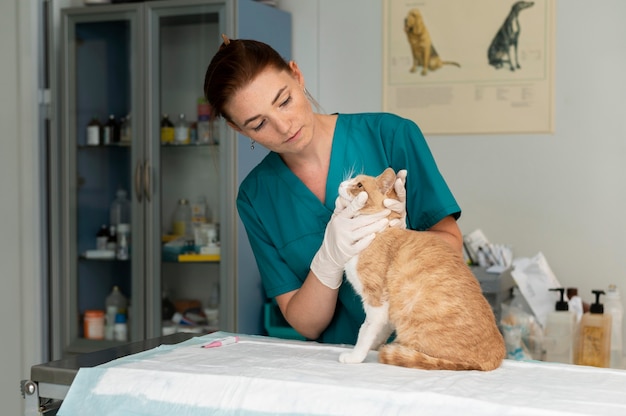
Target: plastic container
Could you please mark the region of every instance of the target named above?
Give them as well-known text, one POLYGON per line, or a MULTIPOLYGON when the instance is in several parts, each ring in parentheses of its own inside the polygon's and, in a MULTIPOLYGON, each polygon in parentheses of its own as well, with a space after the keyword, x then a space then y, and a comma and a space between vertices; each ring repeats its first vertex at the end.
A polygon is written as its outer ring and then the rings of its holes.
POLYGON ((117 225, 117 234, 116 257, 119 260, 128 260, 130 257, 130 225, 126 223, 122 223, 117 225))
POLYGON ((174 124, 170 120, 168 114, 163 114, 160 126, 160 135, 161 143, 168 143, 170 144, 174 142, 174 124))
POLYGON ((550 291, 560 291, 560 300, 555 303, 555 310, 548 314, 545 327, 543 344, 545 349, 545 361, 573 364, 574 360, 574 349, 575 343, 577 318, 574 312, 569 310, 568 304, 564 298, 565 288, 550 289, 550 291))
POLYGON ((121 120, 120 125, 120 142, 122 143, 129 144, 132 140, 132 127, 131 114, 129 114, 121 120))
POLYGON ((89 339, 96 340, 100 340, 104 339, 105 329, 105 316, 104 311, 100 310, 86 310, 84 314, 84 338, 89 339))
POLYGON ((119 126, 115 118, 115 115, 111 114, 107 122, 103 127, 102 132, 103 132, 102 136, 103 144, 107 145, 119 142, 120 136, 119 130, 119 126))
POLYGON ((190 132, 189 125, 185 117, 185 113, 181 113, 175 125, 175 135, 174 140, 176 144, 190 144, 190 132))
POLYGON ((113 286, 113 289, 105 301, 107 312, 112 314, 111 324, 115 323, 115 318, 119 312, 125 316, 128 309, 128 301, 118 286, 113 286))
POLYGON ((610 354, 610 368, 623 369, 623 319, 624 311, 619 291, 615 284, 610 284, 606 294, 604 307, 605 313, 611 316, 611 331, 610 354))
POLYGON ((115 318, 114 329, 114 340, 119 341, 128 341, 127 327, 127 323, 126 314, 118 313, 115 318))
POLYGON ((110 226, 115 227, 116 233, 119 233, 118 225, 123 223, 127 224, 131 224, 131 204, 129 199, 128 199, 126 190, 121 188, 116 191, 116 197, 113 201, 110 207, 110 226))
POLYGON ((103 224, 98 232, 97 231, 96 238, 96 249, 99 250, 106 250, 107 248, 107 244, 110 237, 109 231, 108 227, 104 224, 103 224))
POLYGON ((193 231, 192 228, 192 215, 191 208, 189 204, 188 200, 183 198, 179 200, 178 205, 174 214, 173 225, 173 234, 179 236, 192 236, 193 231))
POLYGON ((87 126, 86 133, 86 145, 93 146, 99 146, 102 142, 102 126, 97 117, 93 117, 87 126))
POLYGON ((584 313, 580 323, 575 363, 581 365, 600 367, 606 368, 610 366, 611 319, 611 315, 604 314, 604 306, 600 301, 600 295, 605 294, 603 290, 592 290, 596 297, 595 303, 591 304, 589 312, 584 313))

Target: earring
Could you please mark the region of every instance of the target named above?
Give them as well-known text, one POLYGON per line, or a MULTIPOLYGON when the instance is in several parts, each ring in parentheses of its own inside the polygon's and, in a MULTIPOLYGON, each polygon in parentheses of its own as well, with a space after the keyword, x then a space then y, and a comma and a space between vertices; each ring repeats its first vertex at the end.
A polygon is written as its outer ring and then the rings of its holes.
POLYGON ((257 143, 253 140, 251 140, 250 149, 253 150, 255 149, 255 143, 257 143))

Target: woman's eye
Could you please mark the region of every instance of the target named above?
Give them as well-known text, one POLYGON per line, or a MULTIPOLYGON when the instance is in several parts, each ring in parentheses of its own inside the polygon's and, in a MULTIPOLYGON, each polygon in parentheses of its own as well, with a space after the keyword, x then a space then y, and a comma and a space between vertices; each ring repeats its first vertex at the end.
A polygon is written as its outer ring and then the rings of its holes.
POLYGON ((253 128, 254 131, 257 132, 264 126, 265 122, 266 121, 262 121, 260 124, 253 128))
POLYGON ((290 96, 288 96, 280 105, 281 107, 286 105, 291 101, 292 97, 290 96))

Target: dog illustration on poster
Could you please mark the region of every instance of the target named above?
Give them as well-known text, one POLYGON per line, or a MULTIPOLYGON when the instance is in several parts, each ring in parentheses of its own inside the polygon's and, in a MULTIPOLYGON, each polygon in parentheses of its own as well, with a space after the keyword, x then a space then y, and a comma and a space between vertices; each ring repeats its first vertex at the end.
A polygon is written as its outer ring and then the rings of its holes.
POLYGON ((422 15, 419 9, 413 8, 408 13, 404 21, 404 29, 411 49, 412 59, 412 65, 409 71, 412 73, 417 71, 418 67, 422 66, 421 75, 427 75, 428 71, 433 71, 440 68, 445 65, 451 65, 460 67, 460 63, 442 60, 435 49, 431 36, 427 28, 422 15))
POLYGON ((490 45, 488 51, 488 61, 494 68, 499 69, 508 63, 511 71, 521 68, 518 58, 518 43, 521 30, 519 19, 519 13, 523 10, 533 6, 535 2, 523 1, 517 1, 512 7, 503 24, 497 32, 490 45), (515 67, 513 63, 512 54, 515 59, 515 67))

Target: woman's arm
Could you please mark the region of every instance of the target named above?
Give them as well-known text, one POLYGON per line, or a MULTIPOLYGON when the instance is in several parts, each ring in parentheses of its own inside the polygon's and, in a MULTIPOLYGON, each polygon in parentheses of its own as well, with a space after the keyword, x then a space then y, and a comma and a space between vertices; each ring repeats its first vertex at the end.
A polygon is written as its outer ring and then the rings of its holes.
POLYGON ((425 232, 435 233, 436 234, 447 242, 458 252, 462 255, 463 251, 463 239, 462 234, 455 218, 451 215, 445 217, 425 232))
POLYGON ((327 327, 331 321, 335 311, 338 293, 338 289, 332 289, 321 283, 312 271, 309 274, 300 288, 296 290, 279 295, 275 299, 280 308, 283 315, 289 324, 299 333, 309 339, 317 339, 327 327))

